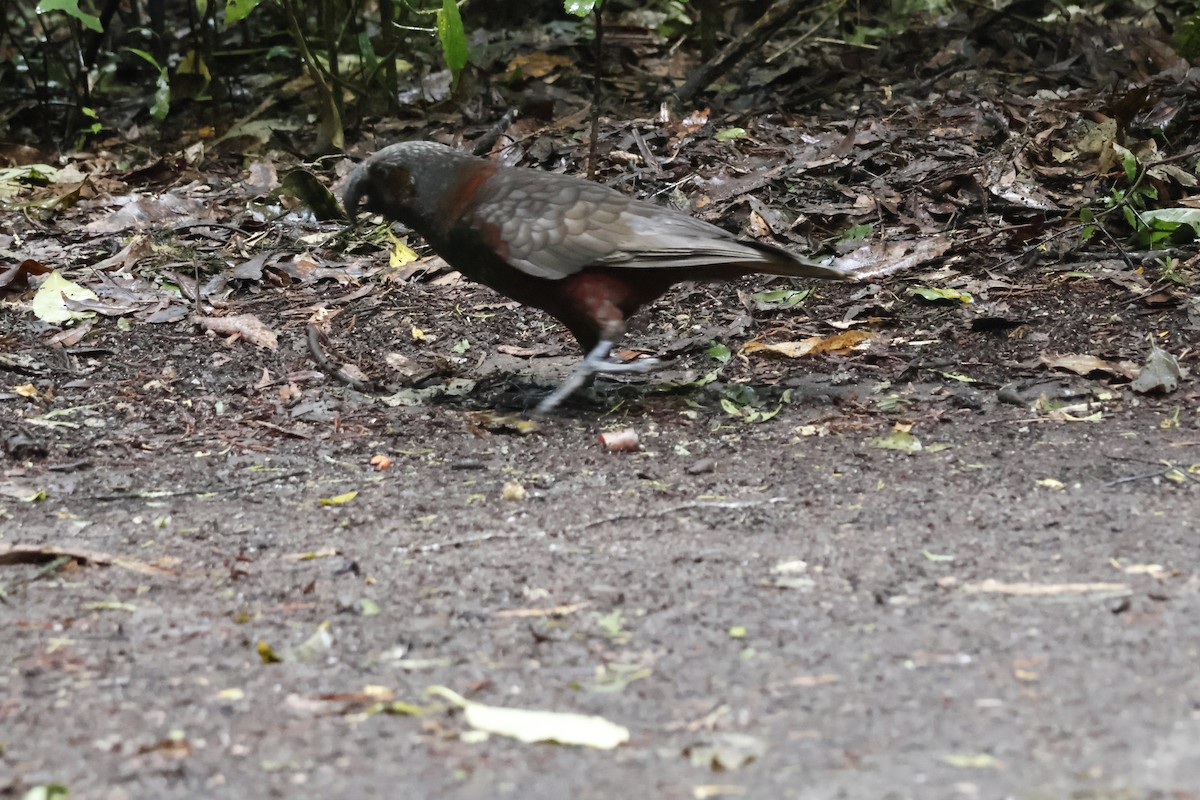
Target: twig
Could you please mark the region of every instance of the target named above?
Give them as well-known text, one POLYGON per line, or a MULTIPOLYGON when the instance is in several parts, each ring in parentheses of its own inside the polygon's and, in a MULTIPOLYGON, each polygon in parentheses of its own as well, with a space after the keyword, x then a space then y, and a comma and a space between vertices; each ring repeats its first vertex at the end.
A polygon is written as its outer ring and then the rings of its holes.
POLYGON ((380 387, 376 383, 363 380, 351 375, 342 367, 335 365, 325 353, 321 345, 326 338, 316 325, 311 324, 307 325, 307 343, 310 354, 319 369, 335 378, 356 391, 366 394, 378 391, 380 387))
POLYGON ((595 33, 594 37, 595 55, 590 139, 587 176, 588 180, 595 180, 598 147, 599 121, 602 93, 603 52, 602 47, 603 32, 602 3, 596 3, 593 7, 593 13, 595 17, 595 33))
POLYGON ((776 60, 807 40, 820 30, 841 11, 845 4, 844 0, 842 2, 838 2, 827 15, 814 25, 807 31, 785 46, 765 59, 765 63, 770 64, 776 61, 776 60))
POLYGON ((491 150, 493 146, 500 137, 517 119, 520 115, 519 106, 510 109, 486 132, 480 138, 476 140, 472 147, 472 153, 477 156, 483 156, 491 150))
POLYGON ((994 269, 1000 269, 1009 264, 1023 259, 1053 239, 1072 233, 1082 231, 1086 225, 1080 223, 1054 233, 1041 239, 1035 244, 1016 255, 1002 261, 995 265, 994 269))
POLYGON ((1096 225, 1100 231, 1110 242, 1114 246, 1124 262, 1131 271, 1137 268, 1134 265, 1124 249, 1111 234, 1104 225, 1096 225))
POLYGON ((1174 467, 1163 469, 1153 472, 1136 475, 1127 476, 1107 481, 1102 485, 1107 488, 1125 483, 1152 478, 1161 477, 1168 471, 1179 469, 1174 467))
POLYGON ((747 54, 760 48, 763 43, 780 30, 785 22, 795 18, 798 8, 807 0, 780 0, 765 12, 761 18, 739 37, 720 51, 715 58, 704 64, 686 81, 677 94, 681 102, 689 102, 700 92, 727 72, 747 54))
POLYGON ((172 233, 178 234, 190 229, 199 228, 215 228, 228 230, 243 234, 248 237, 252 235, 250 232, 234 224, 211 221, 199 221, 175 226, 171 228, 172 233))
POLYGON ((307 41, 300 27, 300 13, 295 0, 284 0, 282 5, 288 30, 300 54, 302 62, 305 66, 320 98, 319 109, 320 122, 315 147, 318 152, 323 153, 344 150, 344 129, 338 106, 328 79, 331 73, 321 65, 308 46, 307 41))

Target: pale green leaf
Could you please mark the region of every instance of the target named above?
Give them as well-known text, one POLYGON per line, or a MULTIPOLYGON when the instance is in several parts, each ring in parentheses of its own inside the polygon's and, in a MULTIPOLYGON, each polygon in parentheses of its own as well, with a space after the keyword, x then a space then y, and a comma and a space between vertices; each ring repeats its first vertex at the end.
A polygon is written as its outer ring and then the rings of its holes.
POLYGON ((85 26, 96 33, 102 33, 103 29, 99 18, 80 9, 78 0, 41 0, 35 11, 40 14, 52 11, 61 11, 76 19, 85 26))
POLYGON ((31 304, 34 314, 41 320, 50 324, 59 324, 75 319, 89 318, 95 316, 95 312, 73 310, 67 307, 66 300, 83 301, 95 301, 99 298, 93 291, 63 278, 59 270, 54 270, 45 280, 36 293, 31 304))
POLYGON ((227 25, 231 25, 244 19, 257 8, 262 0, 227 0, 225 8, 225 19, 227 25))
POLYGON ((598 0, 565 0, 564 5, 564 11, 577 17, 585 17, 592 13, 596 5, 598 5, 598 0))
POLYGON ((444 57, 456 81, 461 70, 466 66, 469 54, 464 28, 459 10, 454 0, 443 0, 443 7, 437 12, 437 32, 443 51, 444 57))
POLYGON ((736 127, 719 130, 713 137, 718 141, 723 141, 748 138, 748 133, 744 128, 736 127))
POLYGON ((968 293, 950 288, 914 287, 908 290, 909 295, 916 295, 930 301, 948 300, 969 303, 973 302, 973 297, 968 293))
POLYGON ((869 442, 870 446, 880 449, 888 449, 911 453, 923 450, 922 444, 917 437, 905 431, 893 431, 888 434, 874 439, 869 442))

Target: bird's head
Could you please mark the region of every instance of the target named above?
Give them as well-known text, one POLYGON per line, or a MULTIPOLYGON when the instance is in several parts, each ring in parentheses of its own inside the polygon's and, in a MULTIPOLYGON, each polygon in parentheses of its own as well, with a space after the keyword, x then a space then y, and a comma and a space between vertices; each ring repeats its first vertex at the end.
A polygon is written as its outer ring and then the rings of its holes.
POLYGON ((349 179, 343 197, 346 213, 354 223, 361 205, 365 210, 419 229, 436 214, 435 200, 463 164, 478 159, 441 144, 417 141, 393 144, 372 155, 358 166, 349 179))

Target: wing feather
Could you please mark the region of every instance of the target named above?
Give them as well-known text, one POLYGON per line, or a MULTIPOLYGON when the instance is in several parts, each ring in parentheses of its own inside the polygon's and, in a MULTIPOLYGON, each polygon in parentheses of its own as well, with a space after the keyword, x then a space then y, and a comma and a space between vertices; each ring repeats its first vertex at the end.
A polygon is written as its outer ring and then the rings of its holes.
POLYGON ((505 169, 499 170, 478 188, 469 222, 495 229, 507 246, 507 262, 529 275, 553 280, 566 278, 588 267, 680 269, 728 265, 782 274, 841 277, 839 272, 808 263, 786 251, 761 243, 743 241, 721 228, 667 208, 634 199, 605 186, 562 175, 505 169))

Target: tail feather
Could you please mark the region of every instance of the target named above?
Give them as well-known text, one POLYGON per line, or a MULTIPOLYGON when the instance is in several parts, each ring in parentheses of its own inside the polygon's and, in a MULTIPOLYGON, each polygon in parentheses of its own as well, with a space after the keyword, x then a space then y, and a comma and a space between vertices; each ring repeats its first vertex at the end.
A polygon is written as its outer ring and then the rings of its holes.
POLYGON ((853 274, 831 266, 824 265, 777 246, 751 240, 741 240, 741 243, 760 252, 767 257, 764 261, 747 262, 746 266, 754 271, 774 275, 845 281, 854 281, 858 278, 853 274))

